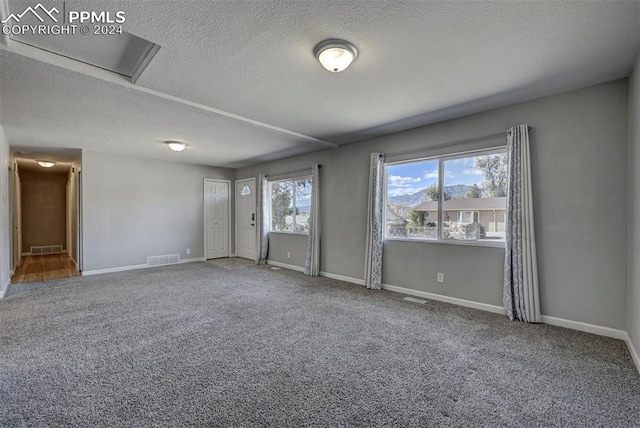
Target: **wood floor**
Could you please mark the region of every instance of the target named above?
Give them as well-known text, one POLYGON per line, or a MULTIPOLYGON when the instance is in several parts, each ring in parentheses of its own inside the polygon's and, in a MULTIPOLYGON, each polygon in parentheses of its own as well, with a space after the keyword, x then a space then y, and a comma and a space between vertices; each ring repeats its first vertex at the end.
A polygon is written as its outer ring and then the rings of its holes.
POLYGON ((79 273, 73 261, 69 255, 65 253, 63 254, 57 254, 30 256, 24 256, 20 261, 12 278, 12 283, 18 283, 42 281, 79 276, 79 273))

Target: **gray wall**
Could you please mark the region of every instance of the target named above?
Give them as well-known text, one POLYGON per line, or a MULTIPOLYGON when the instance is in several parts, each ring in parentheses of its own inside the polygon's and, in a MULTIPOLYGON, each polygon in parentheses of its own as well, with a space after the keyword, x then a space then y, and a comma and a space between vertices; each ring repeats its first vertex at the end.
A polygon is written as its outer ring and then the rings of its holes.
POLYGON ((637 352, 640 352, 640 216, 640 94, 640 54, 636 62, 634 72, 630 78, 629 89, 629 194, 628 249, 627 308, 627 331, 637 352))
POLYGON ((10 163, 9 148, 9 144, 4 133, 2 126, 0 126, 0 297, 3 296, 10 282, 10 268, 11 264, 10 247, 11 231, 9 205, 9 174, 8 174, 10 163))
MULTIPOLYGON (((204 246, 203 183, 204 178, 212 178, 233 180, 233 170, 145 159, 88 151, 83 151, 82 165, 83 233, 83 269, 87 271, 143 264, 147 263, 147 256, 179 253, 182 259, 203 257, 204 246), (186 248, 191 248, 191 255, 186 254, 186 248)), ((233 237, 233 223, 230 232, 233 237)))
POLYGON ((32 246, 60 245, 66 250, 66 212, 67 200, 66 189, 67 177, 66 173, 42 172, 22 169, 20 173, 21 189, 22 243, 24 252, 29 252, 32 246))
MULTIPOLYGON (((626 215, 627 83, 625 79, 423 127, 341 147, 240 169, 236 174, 237 180, 261 173, 278 173, 308 167, 315 161, 321 163, 322 236, 321 271, 363 279, 369 156, 372 151, 393 152, 436 145, 505 131, 513 125, 526 122, 534 128, 531 135, 536 227, 540 273, 542 314, 620 329, 625 329, 626 268, 626 215)), ((387 242, 385 246, 383 282, 387 284, 501 306, 503 250, 494 248, 459 246, 440 243, 387 242), (444 286, 435 281, 437 271, 445 274, 444 286)), ((273 240, 270 252, 272 260, 287 263, 278 242, 273 240)), ((304 243, 287 240, 286 244, 293 252, 304 253, 304 243)))
POLYGON ((273 233, 270 237, 270 241, 269 260, 274 261, 279 261, 283 263, 300 267, 304 267, 306 256, 306 248, 308 237, 308 235, 285 233, 273 233))

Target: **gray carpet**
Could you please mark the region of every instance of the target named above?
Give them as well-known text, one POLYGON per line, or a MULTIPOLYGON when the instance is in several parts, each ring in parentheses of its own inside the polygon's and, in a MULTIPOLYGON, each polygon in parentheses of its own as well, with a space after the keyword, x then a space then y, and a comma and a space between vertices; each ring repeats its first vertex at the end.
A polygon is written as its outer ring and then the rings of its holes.
POLYGON ((243 262, 225 261, 214 263, 199 263, 11 286, 7 297, 0 302, 0 427, 41 426, 275 426, 279 427, 320 426, 506 426, 630 427, 640 425, 640 378, 622 341, 546 326, 509 322, 506 317, 437 302, 421 305, 404 301, 399 293, 369 291, 361 287, 324 278, 308 278, 296 272, 251 266, 243 262))

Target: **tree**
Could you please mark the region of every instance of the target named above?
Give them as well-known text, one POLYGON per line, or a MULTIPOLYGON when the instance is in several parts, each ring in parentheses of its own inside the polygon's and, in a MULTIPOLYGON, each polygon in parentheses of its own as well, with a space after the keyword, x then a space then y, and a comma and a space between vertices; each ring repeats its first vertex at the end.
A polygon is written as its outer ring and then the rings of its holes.
POLYGON ((425 216, 429 213, 427 211, 423 211, 411 210, 408 215, 410 220, 417 226, 421 227, 425 226, 426 219, 427 217, 425 216))
POLYGON ((482 156, 477 157, 475 161, 475 168, 482 172, 486 181, 482 184, 484 193, 488 196, 495 197, 506 197, 508 162, 507 153, 502 153, 502 154, 482 156))
MULTIPOLYGON (((438 188, 435 183, 431 185, 431 186, 425 189, 424 190, 425 194, 433 201, 439 201, 439 195, 438 188)), ((451 197, 445 190, 444 195, 444 199, 445 201, 451 199, 451 197)))
POLYGON ((482 193, 481 189, 479 188, 477 184, 473 184, 472 188, 467 192, 466 197, 469 198, 480 198, 482 193))
POLYGON ((292 197, 292 190, 290 186, 287 182, 277 182, 272 184, 272 228, 276 230, 286 230, 287 226, 286 217, 293 215, 293 208, 291 207, 292 197))

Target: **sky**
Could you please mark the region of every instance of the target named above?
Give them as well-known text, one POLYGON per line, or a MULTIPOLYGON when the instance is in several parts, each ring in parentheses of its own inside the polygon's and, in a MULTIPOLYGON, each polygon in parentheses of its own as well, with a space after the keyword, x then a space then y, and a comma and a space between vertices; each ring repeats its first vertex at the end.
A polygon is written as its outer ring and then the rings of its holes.
MULTIPOLYGON (((388 196, 395 196, 415 193, 434 184, 437 185, 438 181, 438 161, 435 160, 412 163, 389 165, 387 170, 388 184, 388 196)), ((459 159, 444 161, 445 179, 444 186, 460 184, 471 185, 476 184, 480 187, 484 179, 482 172, 475 168, 475 157, 468 157, 459 159)))

